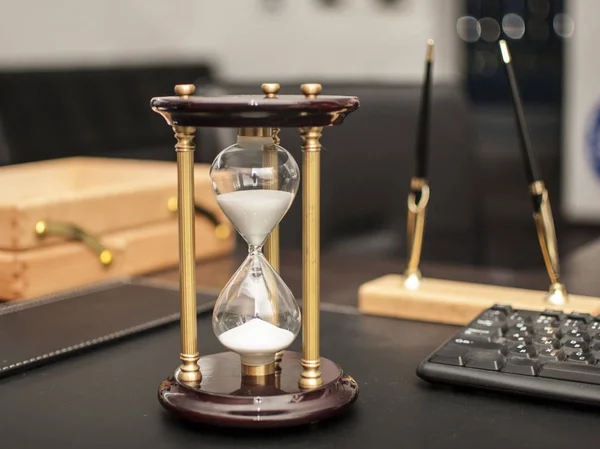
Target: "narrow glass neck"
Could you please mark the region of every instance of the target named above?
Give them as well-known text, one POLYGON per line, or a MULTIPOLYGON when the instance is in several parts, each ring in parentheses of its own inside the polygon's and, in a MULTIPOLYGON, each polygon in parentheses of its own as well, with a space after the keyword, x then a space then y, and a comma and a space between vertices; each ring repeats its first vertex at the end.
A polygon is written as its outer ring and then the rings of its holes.
POLYGON ((262 254, 263 250, 263 245, 257 246, 253 245, 249 244, 251 245, 248 245, 248 250, 249 254, 253 254, 260 253, 262 254))

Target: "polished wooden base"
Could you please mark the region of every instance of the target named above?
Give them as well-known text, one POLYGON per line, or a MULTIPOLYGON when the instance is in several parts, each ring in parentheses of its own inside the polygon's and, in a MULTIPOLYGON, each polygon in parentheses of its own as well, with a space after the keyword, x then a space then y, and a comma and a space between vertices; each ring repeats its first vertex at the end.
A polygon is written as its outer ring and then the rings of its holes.
POLYGON ((419 287, 413 291, 404 287, 404 275, 388 275, 368 282, 359 287, 359 309, 362 314, 394 317, 413 320, 461 325, 466 325, 485 309, 499 303, 510 305, 516 309, 540 310, 549 309, 561 309, 567 312, 576 311, 589 313, 593 315, 600 314, 600 298, 575 295, 569 295, 570 301, 564 306, 553 305, 544 301, 548 292, 446 280, 423 278, 419 287))
POLYGON ((203 375, 201 386, 187 385, 177 379, 177 372, 161 384, 159 390, 159 401, 166 409, 185 419, 212 425, 236 427, 261 428, 294 426, 320 421, 340 413, 355 401, 358 395, 358 384, 350 377, 345 375, 336 363, 321 357, 322 386, 311 390, 303 390, 297 385, 302 369, 300 362, 300 353, 285 351, 280 365, 275 374, 259 377, 241 375, 239 355, 230 352, 215 354, 200 358, 199 362, 203 375))

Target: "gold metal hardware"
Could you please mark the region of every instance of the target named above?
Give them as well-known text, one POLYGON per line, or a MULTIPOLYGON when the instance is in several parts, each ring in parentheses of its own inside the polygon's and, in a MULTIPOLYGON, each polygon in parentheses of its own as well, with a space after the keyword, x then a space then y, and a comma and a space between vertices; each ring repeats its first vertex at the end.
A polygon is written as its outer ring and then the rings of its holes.
POLYGON ((420 286, 421 278, 421 274, 419 267, 422 248, 426 210, 430 195, 430 190, 426 180, 422 178, 413 177, 411 180, 411 190, 408 197, 407 203, 408 207, 407 224, 407 268, 404 274, 405 279, 404 282, 405 287, 412 290, 416 289, 420 286), (417 194, 421 195, 417 204, 417 194))
MULTIPOLYGON (((302 343, 303 349, 301 363, 303 368, 299 382, 300 387, 309 389, 318 387, 323 384, 320 369, 319 333, 320 271, 320 157, 321 146, 320 139, 323 127, 302 127, 300 133, 303 141, 302 148, 302 196, 303 244, 302 249, 303 283, 302 298, 303 302, 302 315, 302 343)), ((322 88, 320 84, 302 84, 301 89, 303 94, 308 98, 314 98, 321 92, 322 88)))
POLYGON ((429 62, 433 62, 434 50, 434 41, 433 39, 429 39, 427 40, 427 44, 426 61, 429 62))
POLYGON ((168 198, 167 207, 169 211, 174 213, 177 212, 177 197, 171 197, 169 199, 168 198))
MULTIPOLYGON (((231 229, 229 225, 225 223, 221 223, 215 214, 210 211, 199 204, 197 202, 194 206, 195 213, 202 216, 206 218, 214 224, 215 228, 215 236, 220 240, 225 240, 229 238, 231 234, 231 229)), ((170 197, 167 202, 167 207, 169 211, 174 213, 177 212, 177 197, 170 197)))
POLYGON ((301 91, 303 95, 307 98, 316 98, 318 94, 320 94, 322 90, 322 85, 317 83, 309 83, 305 84, 301 84, 301 91))
MULTIPOLYGON (((197 316, 195 270, 195 225, 194 174, 194 153, 195 149, 194 140, 196 131, 195 127, 183 126, 173 126, 177 141, 175 148, 177 153, 178 191, 177 204, 179 227, 179 260, 181 299, 181 351, 180 358, 182 362, 178 379, 195 387, 201 382, 202 376, 198 363, 199 357, 197 346, 197 316)), ((184 98, 194 93, 195 89, 194 85, 177 85, 174 92, 184 98)))
POLYGON ((569 301, 565 286, 559 282, 559 277, 560 269, 557 242, 551 207, 547 190, 542 181, 535 181, 530 185, 529 190, 533 197, 537 197, 540 201, 538 209, 534 214, 534 219, 539 242, 546 267, 548 273, 551 281, 551 285, 546 301, 552 304, 557 305, 565 304, 569 301))
POLYGON ((265 376, 270 375, 275 373, 275 365, 273 362, 263 365, 254 366, 241 363, 241 370, 243 375, 248 376, 265 376))
POLYGON ((508 49, 507 44, 505 40, 500 40, 499 42, 501 53, 502 58, 505 64, 509 64, 511 62, 511 58, 510 53, 508 49))
POLYGON ((260 86, 262 90, 265 94, 267 98, 276 98, 276 96, 280 89, 280 85, 277 83, 264 83, 260 86))
MULTIPOLYGON (((272 171, 272 179, 268 186, 269 189, 278 190, 278 159, 276 145, 280 144, 279 134, 280 128, 272 128, 273 146, 265 146, 263 153, 263 167, 270 167, 272 171)), ((280 269, 280 263, 279 224, 275 226, 264 245, 264 253, 271 266, 279 273, 280 269)), ((280 89, 280 85, 276 83, 262 83, 261 88, 266 98, 275 98, 280 89)), ((273 301, 274 324, 279 325, 278 301, 273 301)), ((277 369, 283 357, 283 350, 275 354, 275 363, 277 369)))
POLYGON ((541 195, 544 193, 545 187, 543 181, 536 181, 529 185, 529 190, 532 195, 541 195))
POLYGON ((215 236, 220 240, 225 240, 229 238, 231 234, 231 230, 229 226, 225 224, 221 223, 216 226, 215 231, 215 236))
POLYGON ((244 127, 238 129, 238 136, 253 137, 272 137, 273 129, 270 127, 259 127, 255 128, 251 127, 244 127))
POLYGON ((180 85, 176 85, 174 89, 176 95, 184 99, 188 98, 195 93, 196 88, 194 84, 182 84, 180 85))
MULTIPOLYGON (((269 262, 278 273, 279 271, 279 225, 276 225, 264 245, 264 254, 269 262)), ((269 184, 268 188, 278 190, 278 161, 277 152, 275 146, 265 147, 263 154, 263 167, 270 167, 272 170, 272 180, 269 184)), ((262 83, 261 88, 267 98, 275 98, 280 89, 280 85, 276 83, 262 83)), ((271 128, 274 145, 279 144, 279 128, 271 128)))
POLYGON ((79 227, 69 223, 41 220, 36 222, 34 230, 37 236, 41 238, 46 236, 53 235, 65 237, 70 240, 76 241, 80 241, 93 251, 98 257, 101 264, 105 266, 110 266, 114 259, 113 253, 101 243, 99 239, 79 227))
MULTIPOLYGON (((268 98, 277 98, 277 94, 280 89, 280 85, 276 83, 262 83, 261 88, 267 99, 268 98)), ((275 144, 278 145, 280 144, 280 140, 279 136, 280 128, 272 128, 272 136, 275 144)))

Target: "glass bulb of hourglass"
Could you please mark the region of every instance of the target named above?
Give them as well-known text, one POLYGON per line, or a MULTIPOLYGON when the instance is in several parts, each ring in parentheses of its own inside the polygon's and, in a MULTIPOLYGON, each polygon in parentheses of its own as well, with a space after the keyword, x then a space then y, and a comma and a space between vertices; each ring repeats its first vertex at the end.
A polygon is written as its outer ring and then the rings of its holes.
POLYGON ((271 231, 281 220, 291 205, 298 189, 300 172, 297 164, 289 152, 274 143, 271 137, 252 137, 240 136, 237 143, 223 150, 216 158, 211 168, 211 178, 218 204, 236 229, 249 245, 249 254, 240 267, 220 293, 213 312, 213 329, 220 342, 229 349, 239 354, 244 365, 253 366, 263 365, 274 361, 275 354, 289 346, 300 331, 300 310, 292 293, 263 255, 262 248, 271 231))

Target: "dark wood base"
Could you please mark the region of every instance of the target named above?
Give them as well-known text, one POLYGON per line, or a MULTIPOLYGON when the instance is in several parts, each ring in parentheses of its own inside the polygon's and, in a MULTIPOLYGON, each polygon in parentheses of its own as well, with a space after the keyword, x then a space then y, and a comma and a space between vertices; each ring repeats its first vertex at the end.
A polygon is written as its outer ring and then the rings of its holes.
POLYGON ((215 354, 200 358, 199 362, 203 375, 200 387, 188 386, 177 379, 177 374, 161 383, 158 395, 160 403, 168 410, 182 418, 211 425, 235 427, 260 428, 288 427, 316 422, 333 416, 341 412, 354 402, 358 395, 358 384, 349 376, 345 376, 338 365, 327 359, 321 358, 322 387, 310 390, 303 390, 297 385, 302 369, 300 362, 300 353, 285 351, 278 371, 274 374, 258 378, 241 375, 239 355, 231 352, 215 354))

